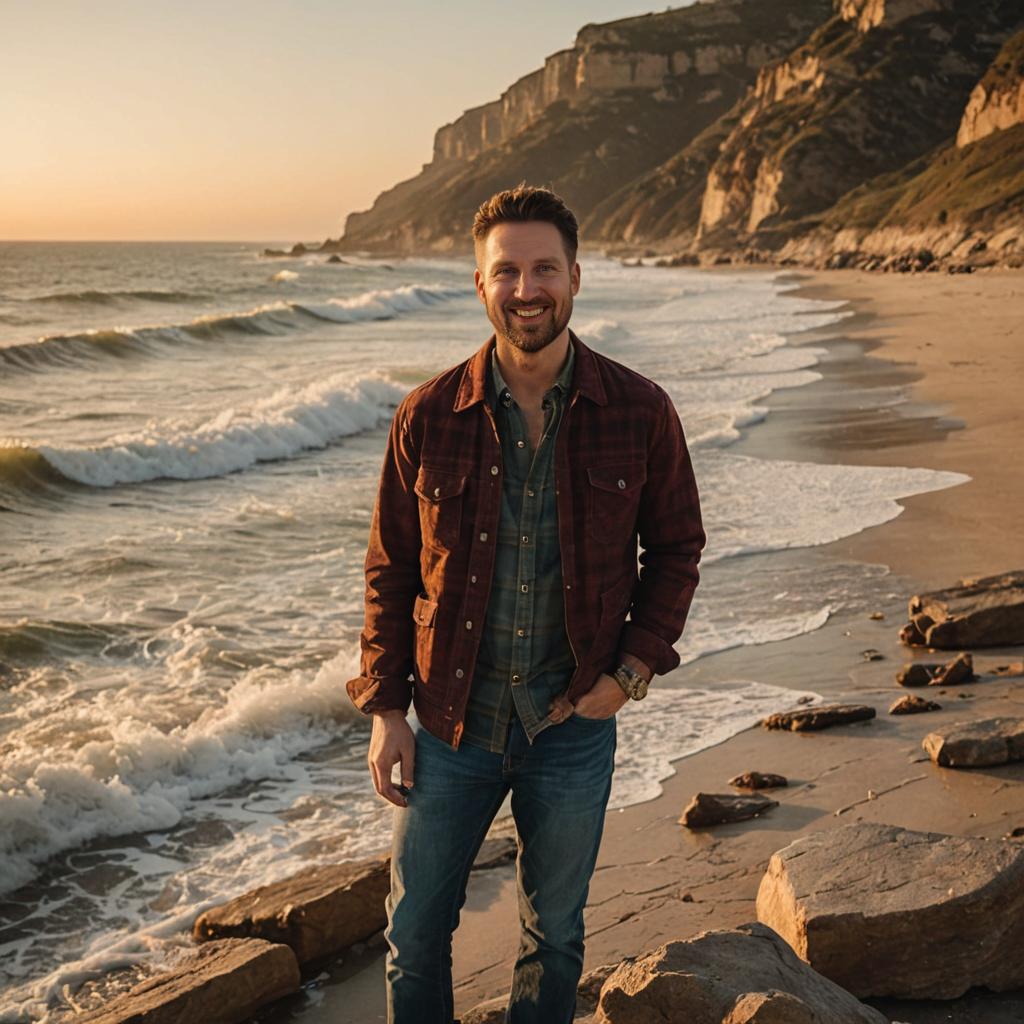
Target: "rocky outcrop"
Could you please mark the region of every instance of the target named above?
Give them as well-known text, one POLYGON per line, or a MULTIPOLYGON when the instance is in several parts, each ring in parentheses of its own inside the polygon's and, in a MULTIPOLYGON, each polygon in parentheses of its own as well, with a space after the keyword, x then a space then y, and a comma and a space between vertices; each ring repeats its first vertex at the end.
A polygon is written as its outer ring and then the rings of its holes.
POLYGON ((728 930, 705 932, 687 941, 673 941, 631 962, 624 963, 604 982, 595 1021, 605 1024, 646 1024, 653 1021, 685 1021, 728 1024, 885 1024, 886 1018, 802 963, 780 937, 769 928, 755 923, 728 930))
POLYGON ((837 8, 839 16, 844 20, 854 22, 858 30, 863 33, 883 25, 891 26, 907 18, 931 11, 939 11, 952 5, 946 0, 838 0, 837 8))
POLYGON ((705 247, 744 244, 774 249, 805 220, 825 212, 846 193, 881 174, 898 170, 952 137, 971 89, 982 75, 1017 18, 1000 0, 980 0, 968 9, 954 0, 850 0, 796 52, 760 71, 759 84, 743 102, 738 121, 709 171, 696 240, 705 247), (969 17, 974 32, 961 31, 969 17))
POLYGON ((957 133, 956 145, 961 148, 971 144, 993 133, 1024 124, 1024 30, 1015 34, 1004 46, 987 72, 971 93, 957 133))
POLYGON ((390 888, 388 859, 371 859, 310 869, 276 883, 261 887, 200 915, 193 928, 193 937, 200 942, 228 937, 256 937, 289 946, 302 964, 343 950, 381 930, 386 924, 385 900, 390 888))
POLYGON ((1024 719, 1003 717, 958 723, 926 735, 921 745, 937 765, 955 768, 986 767, 1024 760, 1024 719))
POLYGON ((873 719, 877 714, 873 707, 865 705, 838 705, 822 705, 799 710, 772 714, 763 720, 762 724, 765 728, 795 731, 812 731, 827 728, 835 725, 848 724, 873 719))
POLYGON ((943 649, 1011 645, 1024 645, 1024 571, 1015 571, 995 576, 962 580, 953 587, 913 596, 908 605, 910 620, 900 631, 900 640, 907 644, 943 649))
POLYGON ((684 810, 678 822, 691 829, 745 820, 756 817, 773 807, 778 806, 778 801, 756 794, 741 795, 696 793, 684 810))
POLYGON ((299 967, 293 952, 286 946, 273 944, 257 939, 227 939, 202 945, 170 970, 154 976, 97 1010, 74 1018, 82 1024, 181 1024, 185 1021, 207 1024, 238 1024, 249 1019, 263 1006, 298 990, 300 983, 299 967))
POLYGON ((778 932, 809 966, 856 995, 951 1000, 977 985, 1001 992, 1024 985, 1024 850, 1019 843, 919 832, 873 823, 859 823, 803 836, 772 856, 757 895, 757 918, 778 932))

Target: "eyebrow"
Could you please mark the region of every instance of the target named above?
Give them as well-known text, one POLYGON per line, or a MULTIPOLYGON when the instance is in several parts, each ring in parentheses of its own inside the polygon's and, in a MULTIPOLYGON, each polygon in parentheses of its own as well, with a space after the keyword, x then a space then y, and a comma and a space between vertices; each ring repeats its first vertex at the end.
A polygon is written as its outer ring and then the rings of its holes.
MULTIPOLYGON (((532 261, 533 265, 544 264, 561 265, 561 261, 557 257, 551 256, 538 258, 532 261)), ((515 265, 516 261, 508 258, 502 259, 499 258, 492 263, 491 269, 498 269, 507 266, 515 265)))

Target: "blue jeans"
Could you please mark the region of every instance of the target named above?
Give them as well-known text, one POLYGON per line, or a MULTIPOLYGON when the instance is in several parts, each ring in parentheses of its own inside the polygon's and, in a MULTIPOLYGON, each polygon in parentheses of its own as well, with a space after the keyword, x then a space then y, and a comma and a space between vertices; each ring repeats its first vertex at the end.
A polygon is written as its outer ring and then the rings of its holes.
POLYGON ((463 905, 469 872, 491 822, 509 791, 518 834, 517 883, 521 934, 506 1020, 511 1024, 569 1024, 573 1017, 584 952, 583 912, 598 851, 611 784, 616 742, 615 717, 599 720, 575 715, 539 733, 532 744, 515 718, 504 754, 464 744, 456 751, 420 727, 416 733, 415 783, 405 808, 395 808, 388 917, 386 971, 389 1024, 453 1024, 451 939, 463 905))

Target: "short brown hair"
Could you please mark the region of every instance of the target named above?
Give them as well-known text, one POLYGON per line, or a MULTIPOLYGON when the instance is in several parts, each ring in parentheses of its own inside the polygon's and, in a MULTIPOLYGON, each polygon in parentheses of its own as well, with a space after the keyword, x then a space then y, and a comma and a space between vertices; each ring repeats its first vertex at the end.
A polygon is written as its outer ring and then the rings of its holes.
POLYGON ((564 248, 570 264, 575 262, 578 245, 578 224, 576 218, 561 198, 551 190, 541 187, 529 186, 522 182, 514 188, 500 191, 481 204, 475 215, 472 231, 474 243, 482 243, 491 229, 500 223, 541 221, 553 224, 562 236, 564 248))

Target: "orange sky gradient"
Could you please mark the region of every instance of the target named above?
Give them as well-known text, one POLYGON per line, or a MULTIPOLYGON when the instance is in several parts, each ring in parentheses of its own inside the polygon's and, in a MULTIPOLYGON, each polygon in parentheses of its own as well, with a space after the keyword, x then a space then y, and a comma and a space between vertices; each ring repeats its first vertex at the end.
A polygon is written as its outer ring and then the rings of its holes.
POLYGON ((510 7, 453 1, 444 6, 412 1, 357 3, 346 0, 176 2, 41 2, 0 0, 0 120, 4 149, 0 165, 0 239, 77 240, 208 240, 311 241, 341 234, 347 212, 368 207, 380 191, 415 174, 430 157, 434 131, 467 108, 495 98, 516 78, 540 66, 545 56, 570 44, 581 25, 648 11, 642 0, 573 0, 551 7, 539 0, 525 0, 510 7))

